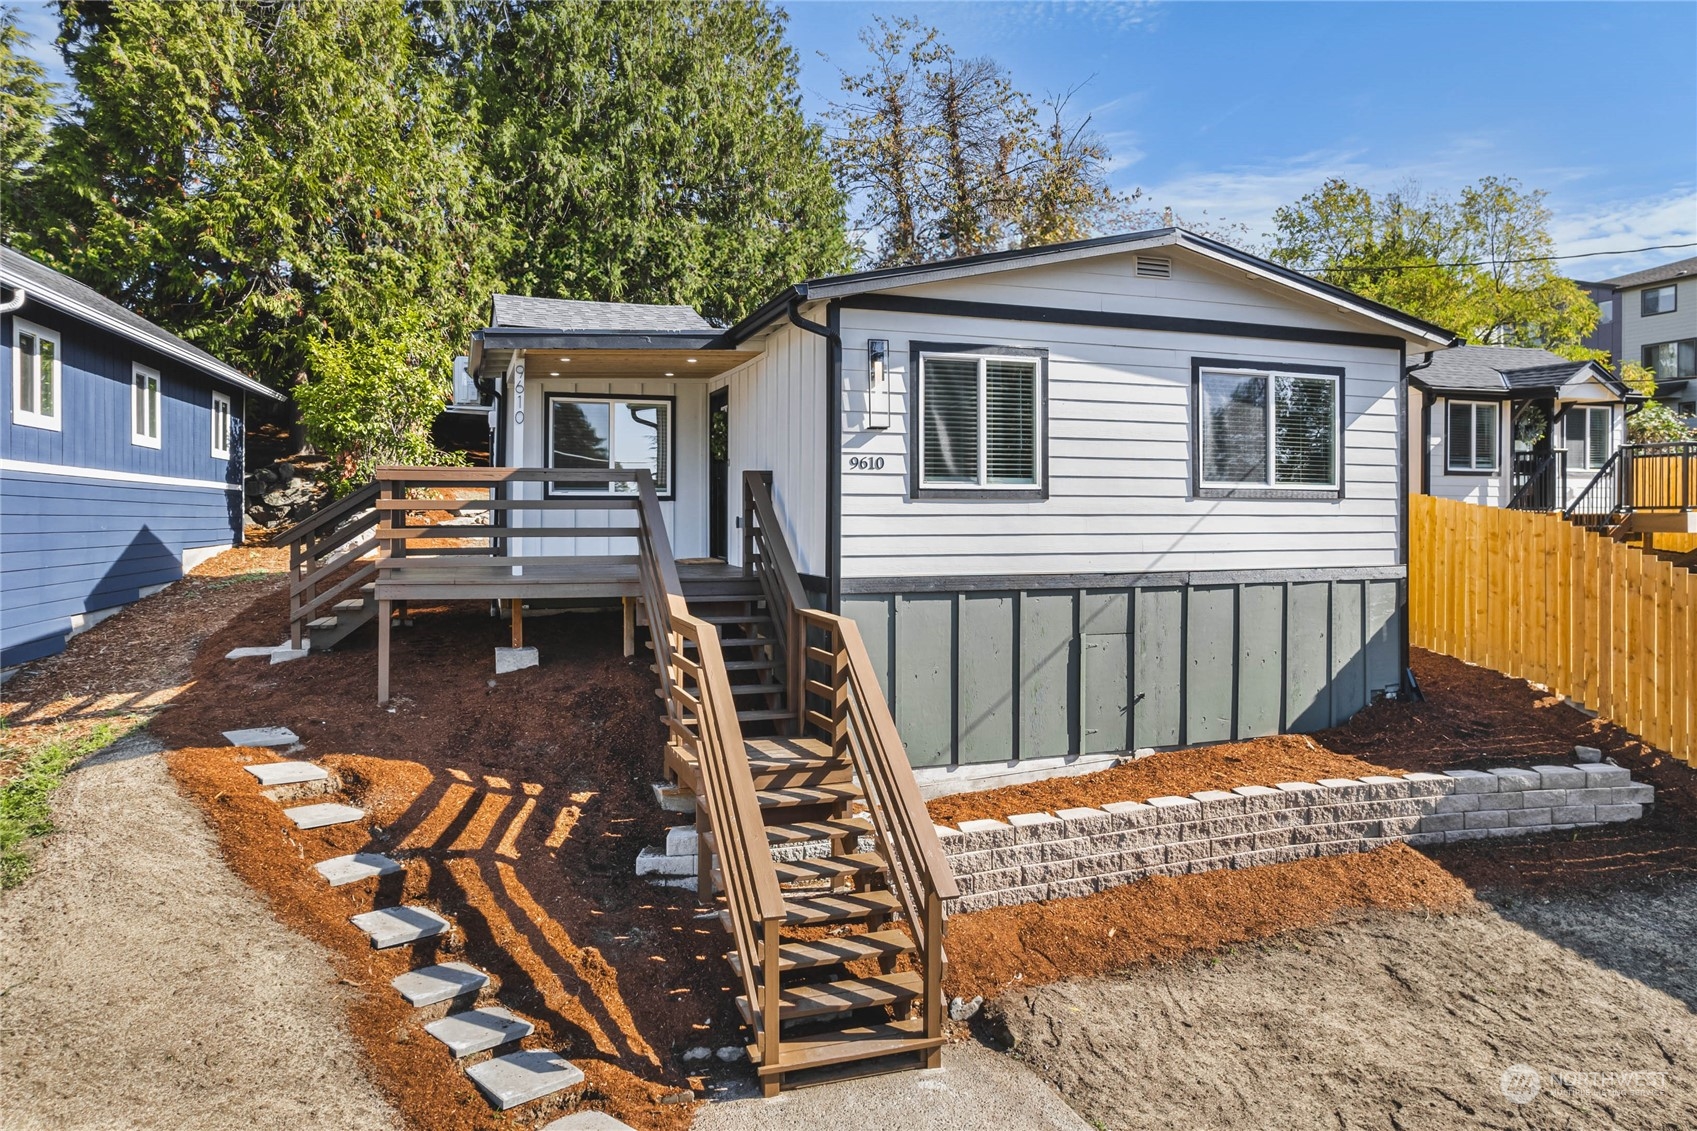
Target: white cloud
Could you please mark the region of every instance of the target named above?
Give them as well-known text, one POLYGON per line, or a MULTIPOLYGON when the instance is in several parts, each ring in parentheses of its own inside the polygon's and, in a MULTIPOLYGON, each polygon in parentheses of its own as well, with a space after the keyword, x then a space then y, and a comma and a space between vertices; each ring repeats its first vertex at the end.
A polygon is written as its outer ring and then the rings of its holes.
POLYGON ((1563 272, 1577 278, 1608 278, 1682 258, 1697 256, 1697 248, 1671 249, 1618 255, 1622 249, 1697 242, 1697 186, 1686 186, 1651 200, 1623 200, 1556 214, 1551 227, 1560 253, 1570 255, 1605 252, 1617 253, 1567 261, 1563 272))

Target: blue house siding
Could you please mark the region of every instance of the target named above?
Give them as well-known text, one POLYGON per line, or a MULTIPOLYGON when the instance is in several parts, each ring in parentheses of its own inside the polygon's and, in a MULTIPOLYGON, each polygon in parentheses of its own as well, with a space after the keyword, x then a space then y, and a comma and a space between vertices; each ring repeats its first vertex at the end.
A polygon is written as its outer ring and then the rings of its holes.
POLYGON ((146 591, 182 577, 185 551, 237 544, 241 538, 243 393, 149 348, 34 300, 0 320, 0 619, 0 668, 60 652, 77 618, 133 602, 146 591), (60 335, 59 430, 37 428, 13 422, 13 344, 19 319, 60 335), (132 371, 138 363, 160 374, 160 443, 157 448, 131 443, 132 371), (234 433, 228 458, 212 455, 213 392, 229 397, 234 433))
POLYGON ((184 551, 233 543, 232 525, 239 520, 241 491, 105 481, 80 477, 0 471, 0 668, 61 651, 75 615, 96 612, 136 600, 143 590, 181 578, 184 551))

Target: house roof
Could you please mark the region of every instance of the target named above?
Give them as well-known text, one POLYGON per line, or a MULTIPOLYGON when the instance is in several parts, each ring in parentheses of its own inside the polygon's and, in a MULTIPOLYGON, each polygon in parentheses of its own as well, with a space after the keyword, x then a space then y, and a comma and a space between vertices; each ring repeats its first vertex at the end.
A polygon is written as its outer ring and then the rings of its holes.
POLYGON ((1417 384, 1434 392, 1496 394, 1559 388, 1575 378, 1590 375, 1616 394, 1624 396, 1627 390, 1605 367, 1594 361, 1574 361, 1540 348, 1480 346, 1463 346, 1434 353, 1430 364, 1414 371, 1410 378, 1417 384))
POLYGON ((1600 281, 1600 285, 1612 287, 1619 290, 1631 289, 1697 275, 1697 256, 1651 268, 1600 281))
POLYGON ((281 402, 284 395, 263 385, 191 343, 172 334, 80 282, 8 246, 0 245, 0 285, 25 291, 28 299, 61 311, 172 358, 216 380, 281 402))
POLYGON ((1453 332, 1251 254, 1181 228, 1165 228, 814 279, 786 288, 724 334, 730 344, 740 343, 785 315, 791 303, 835 298, 1033 266, 1163 247, 1178 246, 1384 325, 1400 336, 1438 350, 1458 341, 1453 332))
POLYGON ((690 306, 597 302, 496 294, 492 298, 492 327, 542 329, 566 332, 649 332, 688 331, 716 333, 715 328, 690 306))

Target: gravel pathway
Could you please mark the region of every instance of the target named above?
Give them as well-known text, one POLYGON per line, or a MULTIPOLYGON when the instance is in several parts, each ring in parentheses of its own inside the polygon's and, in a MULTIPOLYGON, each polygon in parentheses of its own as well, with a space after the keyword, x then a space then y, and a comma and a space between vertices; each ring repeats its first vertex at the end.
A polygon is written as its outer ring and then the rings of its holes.
POLYGON ((398 1127, 400 1121, 364 1074, 332 968, 320 948, 279 925, 256 894, 230 874, 200 813, 178 793, 152 740, 141 734, 117 744, 75 769, 54 799, 59 830, 42 849, 35 876, 0 899, 0 1088, 7 1131, 275 1128, 357 1131, 398 1127))

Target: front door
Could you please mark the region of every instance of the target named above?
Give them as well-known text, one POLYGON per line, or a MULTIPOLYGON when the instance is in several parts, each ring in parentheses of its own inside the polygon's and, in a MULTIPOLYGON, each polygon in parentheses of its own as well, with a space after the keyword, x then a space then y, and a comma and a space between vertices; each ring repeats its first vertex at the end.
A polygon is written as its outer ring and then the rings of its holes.
POLYGON ((710 536, 709 555, 722 560, 728 560, 730 502, 729 447, 729 408, 727 387, 711 392, 709 402, 709 434, 708 441, 710 464, 710 536))

